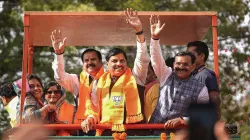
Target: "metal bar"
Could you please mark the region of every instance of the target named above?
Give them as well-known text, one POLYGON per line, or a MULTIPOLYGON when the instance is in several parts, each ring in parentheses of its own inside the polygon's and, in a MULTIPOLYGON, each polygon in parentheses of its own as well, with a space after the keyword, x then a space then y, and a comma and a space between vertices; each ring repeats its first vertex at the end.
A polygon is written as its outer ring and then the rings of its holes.
POLYGON ((217 79, 217 80, 219 84, 219 79, 218 81, 219 75, 219 65, 218 60, 219 62, 218 51, 218 37, 217 28, 218 24, 217 19, 217 15, 213 15, 212 18, 212 25, 213 41, 213 45, 214 61, 214 69, 217 79))
POLYGON ((29 48, 28 55, 29 53, 28 58, 28 74, 32 74, 33 70, 33 61, 34 51, 34 47, 31 45, 29 45, 29 48))
MULTIPOLYGON (((55 15, 59 16, 63 15, 63 16, 67 15, 71 16, 78 15, 76 16, 93 15, 104 15, 108 16, 115 15, 119 16, 125 14, 121 11, 95 11, 81 12, 77 12, 57 11, 25 11, 25 15, 26 14, 38 16, 36 15, 55 15)), ((184 11, 186 12, 180 11, 140 11, 139 15, 150 15, 154 14, 158 15, 181 16, 211 16, 217 14, 217 11, 184 11)))
MULTIPOLYGON (((125 128, 128 129, 165 129, 164 126, 164 124, 125 124, 125 128)), ((63 129, 72 130, 81 129, 81 125, 79 124, 47 124, 49 125, 44 125, 45 128, 50 129, 63 129)), ((112 127, 112 125, 108 124, 95 124, 93 127, 93 129, 111 129, 112 127)), ((180 129, 185 128, 188 126, 186 125, 181 125, 175 128, 171 128, 171 130, 174 129, 180 129)), ((31 126, 35 126, 31 124, 23 124, 25 125, 21 125, 18 127, 22 126, 20 127, 26 126, 30 127, 31 126)))
POLYGON ((22 115, 24 106, 24 101, 26 94, 26 82, 27 76, 26 78, 27 72, 27 62, 28 54, 29 38, 29 26, 30 16, 25 14, 24 17, 24 37, 23 52, 22 69, 22 87, 21 91, 20 106, 20 112, 19 121, 21 125, 23 123, 22 119, 22 115))

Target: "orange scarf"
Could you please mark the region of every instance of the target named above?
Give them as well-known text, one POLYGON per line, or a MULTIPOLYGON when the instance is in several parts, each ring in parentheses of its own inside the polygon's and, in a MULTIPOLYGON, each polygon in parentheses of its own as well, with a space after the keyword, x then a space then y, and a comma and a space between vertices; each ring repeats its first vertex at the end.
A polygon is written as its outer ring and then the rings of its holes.
MULTIPOLYGON (((58 118, 59 120, 64 122, 65 123, 72 124, 72 120, 74 111, 74 106, 65 102, 60 106, 60 113, 59 111, 58 118)), ((70 136, 70 134, 68 130, 58 130, 57 132, 57 136, 70 136)))
MULTIPOLYGON (((111 89, 110 90, 111 81, 111 77, 110 72, 107 72, 102 75, 99 80, 97 86, 97 93, 99 104, 99 116, 98 117, 100 124, 112 124, 112 131, 125 131, 124 124, 123 126, 125 109, 126 107, 126 123, 135 123, 143 120, 143 116, 141 112, 141 107, 136 81, 132 74, 131 70, 128 68, 123 75, 119 77, 119 78, 111 89)), ((97 130, 97 135, 101 135, 102 131, 103 130, 97 130)))
POLYGON ((96 75, 90 85, 89 82, 89 78, 85 71, 82 71, 80 75, 80 87, 79 96, 78 109, 75 116, 74 122, 75 124, 79 124, 89 116, 87 115, 94 114, 95 114, 96 110, 92 108, 91 96, 90 98, 91 89, 93 85, 94 81, 98 79, 103 75, 104 71, 103 66, 96 75))

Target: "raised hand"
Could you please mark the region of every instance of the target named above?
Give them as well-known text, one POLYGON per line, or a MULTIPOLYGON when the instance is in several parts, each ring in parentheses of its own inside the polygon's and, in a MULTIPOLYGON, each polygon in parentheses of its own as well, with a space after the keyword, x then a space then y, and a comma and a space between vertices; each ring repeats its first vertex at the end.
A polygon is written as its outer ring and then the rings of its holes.
POLYGON ((162 26, 161 23, 159 16, 153 15, 151 15, 150 20, 151 37, 154 39, 159 39, 160 37, 160 33, 163 29, 165 25, 165 22, 162 26))
POLYGON ((62 41, 61 31, 54 30, 51 35, 50 38, 51 36, 52 45, 55 52, 55 53, 59 55, 59 54, 63 54, 64 52, 64 48, 66 44, 66 36, 62 41))
POLYGON ((136 10, 134 11, 133 12, 132 8, 126 8, 128 9, 124 11, 124 12, 126 16, 126 22, 134 29, 135 29, 136 32, 138 32, 142 31, 142 26, 141 22, 139 18, 136 10))

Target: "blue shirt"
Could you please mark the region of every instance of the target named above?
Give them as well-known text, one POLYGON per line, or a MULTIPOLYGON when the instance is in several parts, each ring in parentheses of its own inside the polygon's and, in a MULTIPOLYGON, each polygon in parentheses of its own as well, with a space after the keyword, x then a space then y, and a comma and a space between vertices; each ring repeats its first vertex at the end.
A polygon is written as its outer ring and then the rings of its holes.
POLYGON ((212 91, 216 91, 219 92, 219 89, 215 73, 213 73, 215 72, 205 67, 205 65, 201 65, 203 66, 200 66, 193 71, 192 74, 196 79, 203 83, 205 83, 206 86, 208 90, 208 92, 212 91))

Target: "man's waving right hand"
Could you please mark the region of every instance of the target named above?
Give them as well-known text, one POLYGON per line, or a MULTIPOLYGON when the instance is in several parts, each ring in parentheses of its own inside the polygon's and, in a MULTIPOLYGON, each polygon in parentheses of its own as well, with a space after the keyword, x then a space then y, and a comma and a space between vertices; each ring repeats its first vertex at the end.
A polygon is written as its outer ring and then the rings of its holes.
POLYGON ((138 16, 137 11, 133 11, 132 8, 126 8, 128 9, 124 11, 124 12, 126 16, 126 22, 134 29, 135 29, 136 32, 138 32, 142 31, 142 24, 138 16))
POLYGON ((142 24, 139 18, 136 10, 134 11, 133 12, 132 8, 126 8, 128 9, 124 11, 124 12, 126 16, 126 21, 130 26, 131 27, 136 31, 137 41, 141 43, 145 42, 145 38, 144 37, 142 24))
POLYGON ((151 15, 150 20, 151 37, 154 39, 159 39, 160 37, 160 33, 163 29, 165 25, 165 22, 162 26, 161 23, 159 16, 153 15, 151 15))
POLYGON ((51 36, 52 45, 54 50, 57 55, 63 54, 64 52, 64 48, 66 44, 66 36, 62 41, 61 31, 54 30, 51 35, 50 38, 51 36))

